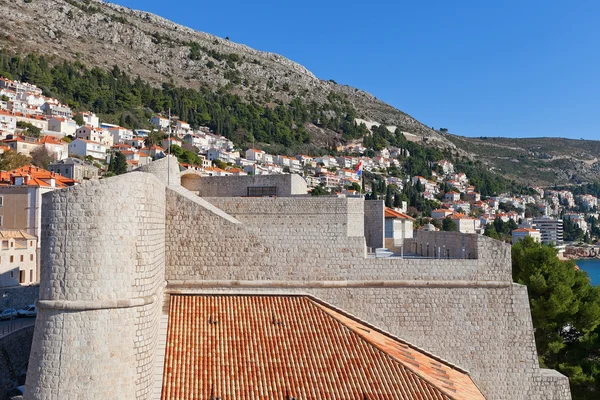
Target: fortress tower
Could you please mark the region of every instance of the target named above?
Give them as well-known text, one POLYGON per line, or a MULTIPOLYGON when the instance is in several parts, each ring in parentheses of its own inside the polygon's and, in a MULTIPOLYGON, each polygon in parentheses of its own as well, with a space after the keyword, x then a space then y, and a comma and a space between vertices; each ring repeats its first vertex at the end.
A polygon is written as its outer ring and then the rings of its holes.
MULTIPOLYGON (((511 282, 510 246, 481 236, 422 232, 407 247, 422 255, 437 248, 460 249, 460 254, 444 252, 449 258, 382 259, 367 257, 365 241, 365 200, 348 198, 322 198, 295 196, 294 179, 278 198, 222 197, 213 184, 192 175, 181 176, 175 159, 164 159, 146 166, 144 170, 47 194, 44 199, 42 235, 42 270, 39 306, 26 386, 26 399, 157 399, 161 396, 167 334, 171 297, 183 295, 308 295, 375 326, 468 371, 473 381, 487 399, 570 400, 568 379, 554 371, 539 369, 526 288, 511 282)), ((376 204, 370 204, 367 213, 377 213, 376 204)), ((235 191, 245 182, 234 182, 235 191)))

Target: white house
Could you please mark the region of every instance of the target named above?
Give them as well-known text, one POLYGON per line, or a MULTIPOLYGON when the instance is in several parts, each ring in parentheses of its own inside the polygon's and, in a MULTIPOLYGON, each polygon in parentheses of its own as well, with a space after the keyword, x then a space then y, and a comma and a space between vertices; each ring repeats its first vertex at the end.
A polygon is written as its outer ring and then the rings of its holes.
POLYGON ((69 155, 83 157, 90 156, 97 159, 105 160, 109 146, 101 143, 83 139, 78 138, 71 142, 68 146, 69 155))
POLYGON ((459 232, 464 233, 476 233, 480 226, 480 221, 475 219, 459 213, 454 213, 450 218, 456 223, 459 232))
POLYGON ((431 212, 431 217, 434 219, 438 220, 442 220, 447 217, 453 214, 453 211, 446 209, 436 209, 431 212))
POLYGON ((161 143, 161 144, 164 149, 168 149, 170 146, 168 145, 176 145, 180 147, 182 147, 183 143, 182 141, 174 137, 169 138, 171 139, 167 138, 163 139, 161 143))
POLYGON ((48 120, 48 130, 62 134, 59 136, 66 136, 70 135, 74 136, 78 127, 76 122, 74 120, 62 117, 53 117, 48 120))
POLYGON ((386 207, 384 212, 385 220, 385 247, 393 251, 396 251, 404 245, 404 240, 413 238, 413 225, 414 219, 408 215, 386 207))
POLYGON ((2 131, 6 131, 11 133, 15 133, 17 120, 15 116, 9 113, 4 111, 0 111, 0 130, 2 131))
POLYGON ((246 156, 245 158, 252 161, 257 162, 263 162, 264 158, 265 152, 261 150, 251 148, 247 150, 245 154, 246 156))
POLYGON ((168 128, 170 123, 168 119, 157 115, 155 115, 150 119, 150 123, 154 125, 156 127, 161 130, 164 130, 168 128))
POLYGON ((112 137, 113 143, 123 143, 127 140, 133 139, 133 131, 119 126, 113 126, 106 129, 109 132, 112 137))
POLYGON ((190 125, 187 122, 183 121, 177 121, 176 126, 176 132, 181 134, 185 134, 189 132, 191 129, 190 125))
POLYGON ((539 243, 541 240, 541 233, 539 230, 530 228, 520 228, 513 231, 512 232, 512 242, 513 244, 523 239, 528 236, 533 238, 533 240, 539 243))
POLYGON ((40 137, 39 142, 47 149, 49 153, 54 155, 55 159, 59 161, 68 158, 69 149, 68 148, 68 143, 64 142, 57 137, 47 135, 49 136, 44 136, 40 137))
POLYGON ((82 112, 81 115, 84 121, 84 125, 88 125, 98 129, 99 126, 99 119, 94 113, 90 112, 82 112))
POLYGON ((451 191, 444 194, 444 200, 448 202, 452 202, 459 201, 460 199, 460 193, 459 193, 455 191, 451 191))
POLYGON ((81 127, 76 130, 76 137, 82 139, 103 144, 109 147, 111 147, 114 143, 112 134, 109 131, 98 128, 93 127, 89 125, 86 125, 81 127))

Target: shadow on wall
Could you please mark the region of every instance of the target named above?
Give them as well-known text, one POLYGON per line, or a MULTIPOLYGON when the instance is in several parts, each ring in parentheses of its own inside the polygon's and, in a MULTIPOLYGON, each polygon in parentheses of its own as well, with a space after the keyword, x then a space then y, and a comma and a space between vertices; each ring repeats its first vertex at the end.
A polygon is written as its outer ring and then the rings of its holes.
POLYGON ((32 325, 19 330, 0 339, 0 399, 4 399, 8 391, 15 386, 20 386, 24 384, 24 375, 27 371, 29 357, 33 338, 34 326, 32 325))
MULTIPOLYGON (((20 270, 18 266, 14 268, 10 269, 0 273, 0 292, 5 288, 19 286, 20 282, 20 270)), ((3 307, 3 304, 0 303, 0 307, 3 307)))

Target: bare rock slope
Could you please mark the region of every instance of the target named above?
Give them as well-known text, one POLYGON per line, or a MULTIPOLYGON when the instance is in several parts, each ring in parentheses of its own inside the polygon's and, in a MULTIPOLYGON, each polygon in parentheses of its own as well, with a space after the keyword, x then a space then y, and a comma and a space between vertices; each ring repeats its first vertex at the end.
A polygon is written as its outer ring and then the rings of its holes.
POLYGON ((79 60, 86 65, 107 68, 117 65, 123 70, 157 85, 172 80, 179 85, 190 87, 208 86, 214 89, 224 88, 247 99, 253 99, 266 104, 279 100, 286 102, 299 95, 306 101, 325 102, 330 92, 343 94, 355 108, 359 117, 398 127, 402 130, 453 147, 449 141, 413 118, 361 90, 319 79, 303 66, 276 54, 258 51, 237 43, 179 25, 153 14, 95 0, 32 0, 28 4, 22 0, 0 0, 0 26, 4 33, 0 38, 0 46, 25 53, 45 54, 56 60, 79 60))

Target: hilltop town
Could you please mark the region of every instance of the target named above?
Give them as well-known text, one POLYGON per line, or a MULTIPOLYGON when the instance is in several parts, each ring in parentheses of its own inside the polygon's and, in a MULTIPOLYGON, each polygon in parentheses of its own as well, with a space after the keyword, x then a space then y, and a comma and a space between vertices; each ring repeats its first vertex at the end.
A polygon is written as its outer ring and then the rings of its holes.
MULTIPOLYGON (((546 244, 554 244, 565 256, 592 257, 599 253, 592 245, 600 235, 597 192, 593 186, 559 190, 555 188, 521 187, 518 193, 480 193, 489 182, 480 179, 475 182, 461 168, 439 154, 421 159, 424 166, 416 170, 424 175, 412 175, 408 169, 417 157, 409 151, 420 146, 409 134, 406 147, 387 146, 376 151, 359 142, 337 147, 325 155, 298 154, 294 156, 275 154, 256 148, 241 149, 233 141, 215 133, 205 126, 192 126, 176 117, 155 114, 146 123, 152 129, 129 129, 101 121, 93 112, 75 112, 54 98, 44 96, 41 89, 32 84, 1 78, 0 83, 0 149, 7 171, 2 172, 0 193, 4 206, 0 212, 0 225, 5 229, 21 231, 39 238, 39 213, 32 214, 16 188, 20 186, 35 187, 37 208, 41 202, 41 193, 134 170, 170 153, 178 157, 181 169, 206 177, 295 174, 303 178, 313 195, 360 197, 384 200, 391 213, 397 213, 397 218, 403 219, 401 237, 413 237, 413 230, 424 229, 482 234, 509 242, 529 236, 546 244), (16 218, 8 217, 16 213, 22 215, 16 218)), ((29 284, 37 282, 38 273, 13 274, 12 283, 29 284)), ((37 260, 21 267, 25 271, 33 271, 37 260)))

